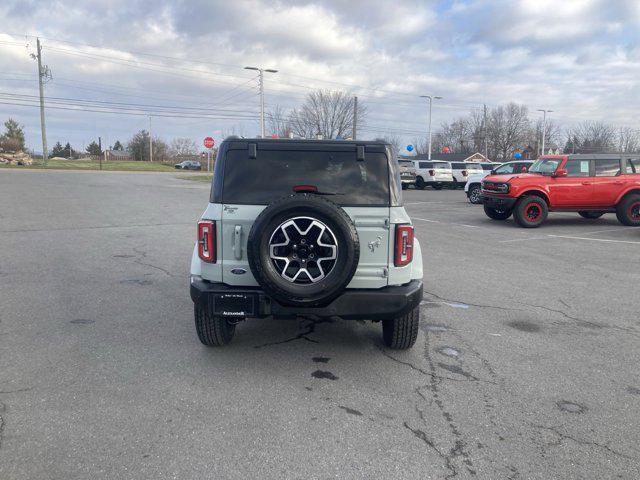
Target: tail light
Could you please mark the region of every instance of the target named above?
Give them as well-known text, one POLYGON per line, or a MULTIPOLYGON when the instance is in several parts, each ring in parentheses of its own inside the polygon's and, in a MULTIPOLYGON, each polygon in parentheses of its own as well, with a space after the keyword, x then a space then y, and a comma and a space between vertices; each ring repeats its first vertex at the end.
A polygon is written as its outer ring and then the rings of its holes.
POLYGON ((432 168, 430 171, 429 169, 429 174, 430 176, 434 176, 435 174, 435 172, 432 168))
POLYGON ((412 261, 413 255, 414 231, 412 225, 406 224, 396 225, 395 244, 395 252, 394 265, 398 267, 407 265, 412 261))
POLYGON ((216 226, 215 221, 208 220, 198 221, 197 232, 198 254, 200 259, 209 263, 215 263, 217 259, 216 256, 216 226))
POLYGON ((462 173, 463 176, 467 176, 468 174, 467 170, 463 170, 462 173))

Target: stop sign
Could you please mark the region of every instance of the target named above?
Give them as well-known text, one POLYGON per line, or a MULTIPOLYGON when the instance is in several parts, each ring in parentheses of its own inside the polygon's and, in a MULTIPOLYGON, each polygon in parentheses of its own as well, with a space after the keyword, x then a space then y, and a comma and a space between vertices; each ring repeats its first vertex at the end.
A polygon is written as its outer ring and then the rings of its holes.
POLYGON ((209 149, 213 148, 215 143, 213 138, 211 137, 206 137, 204 140, 204 146, 209 149))

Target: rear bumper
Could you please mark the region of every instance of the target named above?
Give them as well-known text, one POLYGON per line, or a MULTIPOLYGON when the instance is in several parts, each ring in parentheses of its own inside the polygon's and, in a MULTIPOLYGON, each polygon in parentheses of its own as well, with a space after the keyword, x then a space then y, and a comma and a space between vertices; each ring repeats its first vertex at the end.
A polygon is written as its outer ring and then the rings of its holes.
POLYGON ((486 193, 483 191, 481 198, 484 205, 491 208, 500 209, 506 209, 511 210, 518 199, 513 197, 495 195, 486 193))
POLYGON ((401 316, 419 305, 423 295, 423 285, 421 280, 413 280, 407 284, 400 286, 390 286, 378 289, 349 289, 326 306, 322 307, 295 307, 283 306, 266 295, 260 288, 244 287, 234 287, 221 283, 213 283, 196 276, 191 276, 190 294, 194 303, 206 301, 213 302, 214 310, 222 316, 231 316, 264 317, 268 316, 281 317, 294 317, 298 315, 314 315, 320 317, 331 317, 336 316, 346 319, 380 320, 401 316), (230 297, 241 298, 244 303, 241 310, 247 315, 240 315, 230 309, 222 308, 216 309, 216 302, 223 303, 230 297))

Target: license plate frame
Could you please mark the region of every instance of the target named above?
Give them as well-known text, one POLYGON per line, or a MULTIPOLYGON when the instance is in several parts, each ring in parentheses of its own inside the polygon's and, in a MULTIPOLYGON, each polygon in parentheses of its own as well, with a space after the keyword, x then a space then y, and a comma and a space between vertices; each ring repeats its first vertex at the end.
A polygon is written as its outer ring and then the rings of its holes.
POLYGON ((255 315, 256 295, 248 293, 222 293, 213 295, 213 314, 226 317, 246 317, 255 315))

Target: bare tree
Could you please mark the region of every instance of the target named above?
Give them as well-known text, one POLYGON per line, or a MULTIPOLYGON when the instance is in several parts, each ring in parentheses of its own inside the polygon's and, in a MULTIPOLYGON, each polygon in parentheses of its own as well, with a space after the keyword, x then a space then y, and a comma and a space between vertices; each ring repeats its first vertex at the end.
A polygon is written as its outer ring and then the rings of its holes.
POLYGON ((488 116, 487 133, 490 158, 505 160, 512 158, 514 153, 526 143, 527 135, 530 129, 530 122, 528 116, 528 110, 526 106, 512 103, 505 106, 500 106, 491 110, 488 116))
POLYGON ((267 128, 271 135, 276 135, 284 138, 289 136, 292 130, 291 128, 290 119, 286 114, 285 110, 280 105, 276 105, 273 109, 266 114, 267 120, 267 128))
MULTIPOLYGON (((351 138, 352 134, 354 115, 354 98, 348 94, 341 91, 317 90, 308 94, 304 103, 299 109, 295 109, 291 112, 290 119, 291 129, 295 135, 305 138, 310 138, 319 135, 326 139, 345 138, 351 138)), ((357 109, 358 125, 362 125, 366 114, 366 107, 360 102, 357 109)))
POLYGON ((589 121, 584 121, 569 130, 567 134, 568 141, 565 150, 570 148, 572 153, 600 153, 614 150, 616 146, 616 128, 603 122, 589 121))
MULTIPOLYGON (((552 119, 546 119, 545 136, 545 149, 555 149, 561 147, 562 135, 562 128, 559 123, 558 123, 552 119)), ((543 119, 539 117, 532 126, 530 132, 528 133, 526 142, 528 146, 531 146, 536 154, 545 154, 548 152, 540 152, 542 145, 543 123, 543 119)))
POLYGON ((180 138, 174 138, 171 143, 169 151, 172 155, 194 155, 198 153, 198 149, 196 144, 193 140, 189 138, 182 137, 180 138))
POLYGON ((640 130, 635 129, 628 127, 621 127, 618 132, 618 150, 622 153, 640 153, 640 130))
POLYGON ((398 136, 387 135, 387 136, 382 137, 374 139, 378 141, 383 141, 391 146, 392 154, 394 158, 397 158, 400 153, 401 153, 402 147, 401 148, 402 142, 398 136))

